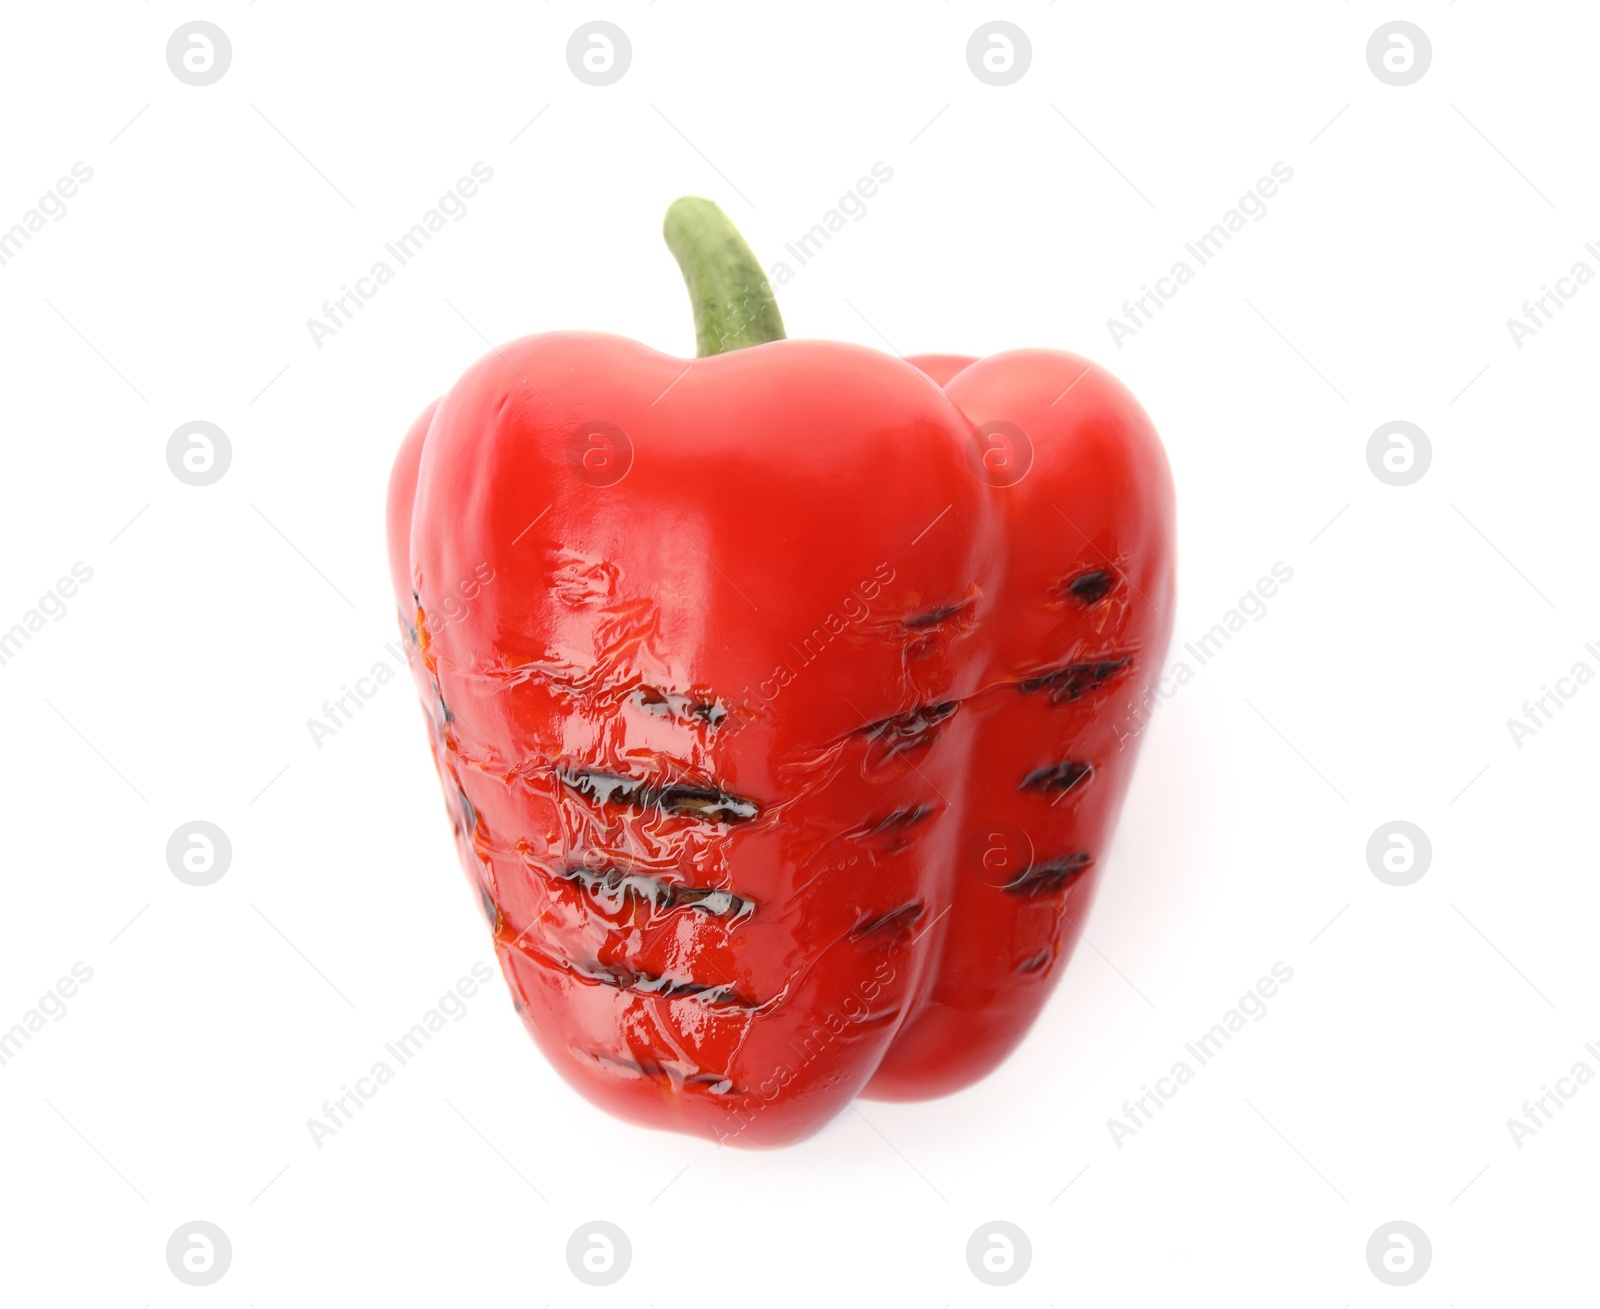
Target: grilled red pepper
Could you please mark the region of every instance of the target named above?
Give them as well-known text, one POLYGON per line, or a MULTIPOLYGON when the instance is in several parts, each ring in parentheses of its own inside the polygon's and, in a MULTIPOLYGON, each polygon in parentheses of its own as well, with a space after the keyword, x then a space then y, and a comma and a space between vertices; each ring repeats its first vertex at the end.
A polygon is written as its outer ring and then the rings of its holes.
POLYGON ((619 337, 570 331, 531 336, 488 354, 418 421, 400 449, 389 492, 393 584, 463 862, 480 895, 517 1008, 546 1057, 585 1095, 621 1117, 752 1147, 787 1144, 814 1132, 858 1094, 903 1100, 952 1092, 992 1071, 1029 1028, 1074 946, 1135 758, 1137 709, 1159 675, 1173 614, 1173 498, 1166 459, 1148 417, 1120 383, 1082 358, 1048 349, 902 360, 857 345, 785 339, 775 303, 750 251, 714 204, 682 199, 669 210, 665 232, 690 287, 701 357, 685 362, 619 337))

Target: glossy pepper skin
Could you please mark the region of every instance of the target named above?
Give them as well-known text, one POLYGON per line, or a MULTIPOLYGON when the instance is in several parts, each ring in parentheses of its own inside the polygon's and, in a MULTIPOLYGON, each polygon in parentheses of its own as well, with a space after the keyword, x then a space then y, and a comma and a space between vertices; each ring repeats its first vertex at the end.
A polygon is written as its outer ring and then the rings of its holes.
POLYGON ((778 338, 709 354, 688 362, 618 337, 567 331, 527 337, 483 358, 414 425, 389 485, 390 557, 397 600, 463 862, 493 927, 499 960, 528 1030, 561 1075, 590 1099, 623 1118, 752 1148, 790 1144, 816 1131, 859 1094, 900 1100, 945 1094, 985 1076, 1023 1039, 1073 950, 1131 774, 1147 697, 1167 651, 1173 606, 1173 495, 1165 456, 1146 414, 1111 376, 1081 358, 1049 349, 903 360, 855 345, 778 338))

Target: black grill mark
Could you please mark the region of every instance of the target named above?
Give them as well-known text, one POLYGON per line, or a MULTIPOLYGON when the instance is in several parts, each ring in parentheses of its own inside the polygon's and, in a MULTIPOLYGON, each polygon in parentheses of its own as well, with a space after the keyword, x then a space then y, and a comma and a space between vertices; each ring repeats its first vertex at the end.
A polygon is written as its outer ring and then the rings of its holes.
POLYGON ((643 780, 592 770, 557 769, 557 776, 565 786, 596 805, 620 805, 639 810, 657 809, 669 814, 716 823, 738 823, 757 817, 759 810, 752 801, 707 787, 677 783, 657 787, 643 780))
POLYGON ((710 822, 731 822, 744 821, 756 816, 757 809, 753 802, 708 788, 682 784, 674 784, 661 789, 655 795, 655 803, 668 812, 678 815, 695 817, 710 822))
POLYGON ((1093 605, 1106 596, 1114 586, 1116 579, 1112 573, 1102 570, 1093 570, 1076 575, 1066 583, 1064 589, 1086 606, 1093 605))
POLYGON ((708 1094, 719 1096, 726 1096, 732 1094, 745 1094, 744 1090, 736 1090, 732 1079, 722 1074, 707 1072, 702 1072, 687 1077, 684 1084, 686 1088, 704 1088, 708 1094))
POLYGON ((1041 767, 1030 772, 1019 785, 1019 790, 1032 790, 1048 794, 1068 792, 1086 783, 1092 778, 1094 771, 1093 765, 1086 762, 1073 760, 1041 767))
POLYGON ((647 873, 632 871, 615 865, 593 868, 580 864, 570 864, 557 873, 561 879, 578 883, 590 897, 600 902, 602 907, 616 911, 622 909, 629 899, 648 904, 653 910, 662 911, 683 907, 714 917, 741 918, 753 913, 754 903, 725 889, 677 884, 647 873))
POLYGON ((710 1007, 752 1009, 756 1006, 729 984, 705 984, 692 979, 653 974, 621 965, 610 966, 597 962, 586 967, 574 963, 570 966, 580 975, 596 982, 635 994, 665 999, 695 999, 710 1007))
POLYGON ((867 836, 875 836, 888 832, 901 830, 919 824, 933 814, 934 806, 926 804, 919 804, 895 810, 868 828, 867 836))
POLYGON ((907 629, 920 630, 933 627, 962 612, 970 606, 970 600, 937 607, 925 614, 903 620, 903 624, 907 629))
POLYGON ((860 729, 860 733, 869 739, 886 745, 888 754, 893 756, 927 744, 933 739, 931 734, 935 728, 955 714, 959 706, 957 701, 952 700, 924 705, 916 709, 871 723, 860 729))
POLYGON ((619 1071, 628 1075, 656 1080, 666 1087, 675 1087, 680 1080, 684 1088, 702 1089, 714 1096, 743 1095, 747 1092, 736 1087, 728 1075, 712 1072, 698 1072, 685 1077, 678 1070, 669 1069, 658 1061, 647 1058, 625 1058, 604 1052, 591 1052, 589 1057, 608 1070, 619 1071))
POLYGON ((1074 701, 1105 684, 1132 664, 1132 657, 1125 657, 1077 662, 1051 672, 1023 680, 1017 685, 1025 695, 1047 689, 1052 704, 1074 701))
POLYGON ((1004 892, 1024 898, 1040 898, 1060 893, 1074 883, 1092 863, 1092 857, 1088 853, 1079 852, 1065 855, 1046 861, 1032 864, 1003 887, 1004 892))
POLYGON ((925 911, 925 906, 919 902, 910 902, 887 912, 861 920, 850 930, 850 940, 859 941, 871 935, 887 931, 897 935, 919 921, 925 911))

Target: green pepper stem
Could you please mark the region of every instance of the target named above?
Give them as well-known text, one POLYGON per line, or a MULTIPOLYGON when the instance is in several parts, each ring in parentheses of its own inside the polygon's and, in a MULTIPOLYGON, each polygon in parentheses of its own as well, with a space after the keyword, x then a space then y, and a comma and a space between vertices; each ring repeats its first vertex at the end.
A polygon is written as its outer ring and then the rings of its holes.
POLYGON ((697 197, 683 197, 672 203, 665 217, 663 231, 666 242, 679 265, 689 292, 694 316, 698 357, 703 357, 786 338, 772 290, 751 249, 717 204, 697 197))

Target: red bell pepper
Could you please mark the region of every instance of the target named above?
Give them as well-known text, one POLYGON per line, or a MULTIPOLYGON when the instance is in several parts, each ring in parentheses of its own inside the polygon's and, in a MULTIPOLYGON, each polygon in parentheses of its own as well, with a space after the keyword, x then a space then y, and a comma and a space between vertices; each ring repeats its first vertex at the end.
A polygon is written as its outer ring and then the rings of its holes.
POLYGON ((858 345, 784 338, 777 307, 750 250, 714 204, 685 198, 669 210, 665 232, 690 287, 701 357, 686 362, 616 336, 562 331, 523 338, 482 358, 410 430, 388 494, 391 565, 400 615, 467 875, 478 889, 516 1005, 535 1041, 571 1085, 620 1117, 747 1146, 785 1145, 814 1132, 859 1094, 903 1100, 953 1092, 992 1071, 1030 1027, 1075 945, 1135 760, 1126 714, 1155 684, 1174 611, 1173 495, 1165 456, 1148 417, 1118 381, 1083 358, 1051 350, 898 359, 858 345))

